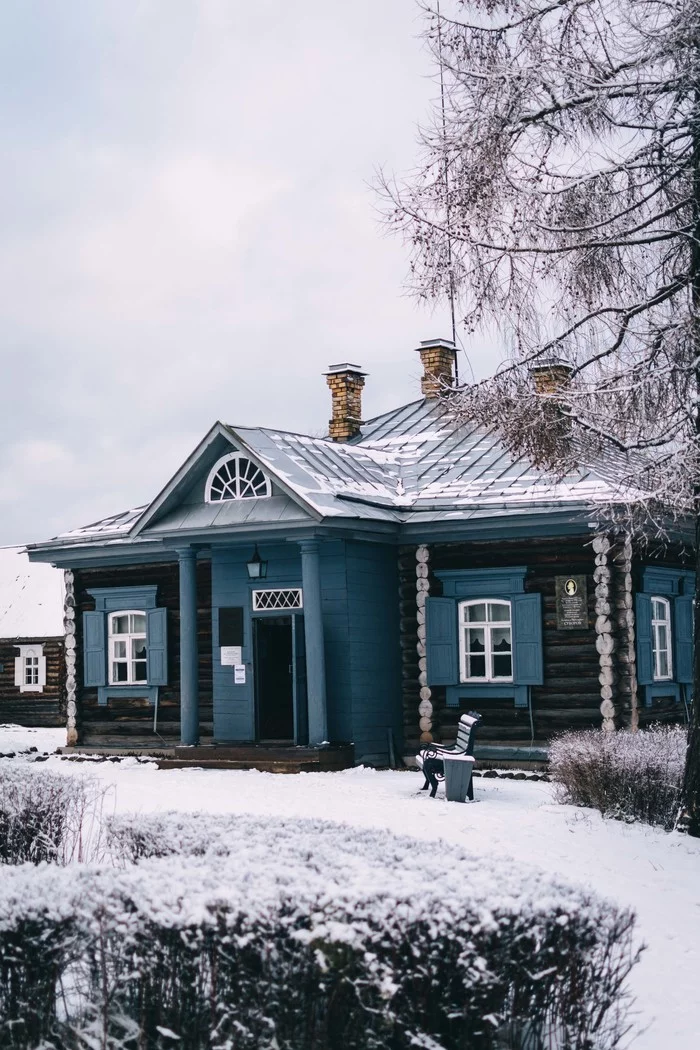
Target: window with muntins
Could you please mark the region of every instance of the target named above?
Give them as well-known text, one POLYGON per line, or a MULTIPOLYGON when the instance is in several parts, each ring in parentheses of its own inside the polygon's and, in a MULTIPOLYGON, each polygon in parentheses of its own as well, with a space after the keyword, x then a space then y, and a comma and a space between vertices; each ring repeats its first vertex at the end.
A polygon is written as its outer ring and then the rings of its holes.
POLYGON ((31 650, 24 655, 24 685, 29 686, 39 686, 39 656, 31 650))
POLYGON ((208 502, 263 498, 271 496, 270 479, 249 459, 237 453, 222 458, 214 466, 207 481, 206 498, 208 502))
POLYGON ((653 674, 654 681, 670 681, 673 677, 671 638, 671 609, 669 599, 657 596, 651 596, 651 622, 652 634, 653 674))
POLYGON ((15 659, 15 686, 19 688, 20 692, 42 692, 46 686, 47 663, 42 644, 17 645, 18 655, 15 659))
POLYGON ((502 600, 482 600, 460 602, 459 608, 460 680, 464 682, 513 682, 513 663, 511 602, 502 600))
POLYGON ((127 610, 111 613, 108 618, 109 684, 130 684, 145 683, 147 679, 146 613, 141 610, 127 610))

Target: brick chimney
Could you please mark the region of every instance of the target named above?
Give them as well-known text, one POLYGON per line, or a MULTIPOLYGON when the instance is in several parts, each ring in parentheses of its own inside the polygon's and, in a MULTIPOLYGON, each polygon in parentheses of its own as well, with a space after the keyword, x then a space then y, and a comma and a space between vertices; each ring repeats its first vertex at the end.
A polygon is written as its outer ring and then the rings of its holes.
POLYGON ((534 382, 536 393, 540 395, 553 395, 569 386, 573 369, 569 363, 559 358, 542 358, 530 366, 529 371, 534 382))
POLYGON ((417 350, 420 355, 424 372, 421 382, 421 391, 426 398, 437 398, 444 388, 445 384, 452 385, 454 378, 454 368, 456 353, 455 344, 450 340, 440 338, 422 341, 417 350))
POLYGON ((345 442, 359 434, 362 420, 361 396, 366 374, 356 365, 348 363, 329 365, 329 370, 326 374, 327 384, 331 391, 332 405, 332 417, 329 423, 329 435, 334 442, 345 442))

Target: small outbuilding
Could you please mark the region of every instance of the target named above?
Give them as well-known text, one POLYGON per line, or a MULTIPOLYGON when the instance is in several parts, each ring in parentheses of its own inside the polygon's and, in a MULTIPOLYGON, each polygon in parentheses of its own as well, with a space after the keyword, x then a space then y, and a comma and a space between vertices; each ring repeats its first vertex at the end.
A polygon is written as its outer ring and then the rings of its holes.
POLYGON ((51 566, 30 561, 24 547, 0 547, 0 722, 36 727, 56 727, 66 724, 65 693, 64 606, 63 572, 51 566))

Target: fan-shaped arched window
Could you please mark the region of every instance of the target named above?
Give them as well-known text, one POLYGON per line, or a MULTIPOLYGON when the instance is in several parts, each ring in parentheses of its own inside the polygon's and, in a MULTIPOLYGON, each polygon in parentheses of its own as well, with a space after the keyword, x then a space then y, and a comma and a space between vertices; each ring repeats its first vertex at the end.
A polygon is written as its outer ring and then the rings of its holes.
POLYGON ((228 500, 248 499, 269 497, 271 493, 270 481, 261 469, 243 455, 236 453, 223 456, 214 466, 208 477, 206 488, 206 502, 216 502, 228 500))

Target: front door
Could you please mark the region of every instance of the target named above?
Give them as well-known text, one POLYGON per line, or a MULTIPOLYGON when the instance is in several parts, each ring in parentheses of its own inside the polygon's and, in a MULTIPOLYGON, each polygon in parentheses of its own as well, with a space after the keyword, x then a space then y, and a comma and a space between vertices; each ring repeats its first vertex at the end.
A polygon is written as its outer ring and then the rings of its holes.
POLYGON ((254 647, 257 736, 259 741, 295 741, 294 717, 294 668, 292 616, 254 618, 254 647))

